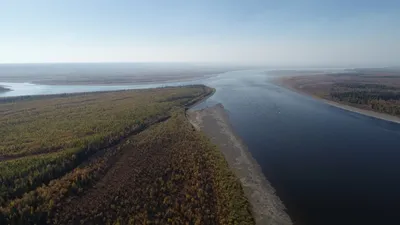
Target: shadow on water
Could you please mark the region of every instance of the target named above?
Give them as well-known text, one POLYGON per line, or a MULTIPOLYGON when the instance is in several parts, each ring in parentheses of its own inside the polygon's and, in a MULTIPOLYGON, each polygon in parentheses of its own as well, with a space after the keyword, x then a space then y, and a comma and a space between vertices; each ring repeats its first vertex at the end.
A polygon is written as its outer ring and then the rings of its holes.
POLYGON ((271 83, 267 75, 253 71, 228 72, 216 79, 212 80, 205 84, 217 88, 215 95, 197 107, 197 109, 221 103, 229 112, 232 125, 248 146, 253 156, 258 162, 267 178, 276 189, 278 194, 285 204, 293 220, 299 224, 396 224, 398 211, 400 204, 400 139, 400 125, 347 111, 322 103, 315 99, 282 88, 271 83))

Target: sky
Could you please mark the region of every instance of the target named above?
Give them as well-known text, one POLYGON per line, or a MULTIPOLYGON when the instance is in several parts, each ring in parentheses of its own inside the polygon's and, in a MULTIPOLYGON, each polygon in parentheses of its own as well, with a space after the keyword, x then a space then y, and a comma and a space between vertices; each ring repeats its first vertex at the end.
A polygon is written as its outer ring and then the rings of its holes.
POLYGON ((183 1, 173 0, 125 0, 0 0, 0 63, 90 62, 195 62, 228 63, 282 66, 398 66, 400 62, 400 0, 395 0, 270 0, 257 1, 253 0, 187 0, 183 1))

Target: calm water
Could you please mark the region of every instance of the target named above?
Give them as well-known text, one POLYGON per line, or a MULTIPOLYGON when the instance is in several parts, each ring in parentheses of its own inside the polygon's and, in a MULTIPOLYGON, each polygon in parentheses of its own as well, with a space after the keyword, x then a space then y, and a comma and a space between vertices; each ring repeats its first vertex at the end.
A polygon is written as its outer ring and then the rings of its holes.
POLYGON ((7 97, 27 95, 47 95, 51 94, 72 93, 86 92, 107 91, 119 90, 136 89, 154 88, 157 87, 176 85, 183 85, 192 83, 195 81, 190 81, 186 82, 160 83, 147 84, 129 85, 42 85, 27 83, 16 83, 0 82, 0 86, 3 86, 12 90, 7 92, 0 92, 0 97, 7 97))
MULTIPOLYGON (((277 190, 278 194, 288 208, 290 216, 299 224, 321 225, 362 224, 398 224, 400 208, 400 125, 371 118, 342 110, 319 102, 313 99, 273 85, 270 81, 271 77, 258 71, 242 71, 225 73, 201 82, 218 89, 215 95, 196 108, 200 108, 217 103, 222 103, 228 111, 233 126, 248 146, 253 156, 259 163, 268 179, 277 190)), ((56 86, 21 84, 13 84, 17 91, 13 95, 30 94, 47 94, 71 92, 94 91, 155 87, 163 84, 120 86, 56 86)), ((169 83, 171 85, 180 84, 199 83, 195 82, 169 83)))
POLYGON ((257 72, 248 71, 244 72, 230 72, 206 84, 217 88, 217 93, 198 108, 221 102, 229 112, 231 123, 248 146, 253 156, 259 163, 268 179, 277 190, 278 194, 285 204, 293 220, 300 224, 320 225, 329 224, 335 225, 346 224, 399 224, 400 217, 400 125, 371 118, 342 110, 319 102, 313 99, 276 86, 270 83, 270 77, 257 72))

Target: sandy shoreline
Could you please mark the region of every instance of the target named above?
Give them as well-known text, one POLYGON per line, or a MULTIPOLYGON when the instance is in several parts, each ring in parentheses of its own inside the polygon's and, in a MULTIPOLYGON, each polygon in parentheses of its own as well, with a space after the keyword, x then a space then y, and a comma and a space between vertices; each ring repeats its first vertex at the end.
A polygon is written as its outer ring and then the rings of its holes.
POLYGON ((347 105, 332 101, 313 95, 302 90, 297 87, 287 80, 294 77, 285 77, 283 78, 278 78, 274 80, 274 84, 275 84, 301 94, 309 96, 319 100, 320 101, 324 103, 344 110, 356 113, 370 117, 387 121, 395 123, 400 123, 400 118, 395 116, 390 115, 372 111, 370 110, 362 109, 347 105))
POLYGON ((229 165, 241 182, 246 196, 252 207, 252 212, 257 224, 284 225, 292 224, 291 219, 285 211, 285 207, 275 193, 274 189, 264 176, 259 165, 252 157, 247 148, 240 139, 234 132, 230 124, 227 113, 222 105, 218 105, 197 111, 188 111, 187 114, 189 120, 197 130, 201 130, 211 139, 212 143, 216 144, 222 152, 229 165))

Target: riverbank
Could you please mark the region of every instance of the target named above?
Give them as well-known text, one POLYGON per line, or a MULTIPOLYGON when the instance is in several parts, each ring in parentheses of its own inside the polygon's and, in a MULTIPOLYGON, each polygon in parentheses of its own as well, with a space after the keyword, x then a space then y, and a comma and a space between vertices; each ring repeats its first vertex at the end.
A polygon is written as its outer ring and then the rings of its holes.
POLYGON ((256 224, 285 225, 292 224, 291 219, 285 211, 285 207, 275 193, 274 189, 264 176, 259 165, 252 157, 247 148, 240 139, 234 132, 232 127, 229 122, 227 113, 222 105, 218 104, 216 106, 196 111, 188 111, 187 114, 189 120, 196 129, 204 132, 209 137, 211 141, 219 147, 230 167, 241 182, 245 194, 252 207, 252 211, 256 224))
POLYGON ((396 123, 400 123, 400 118, 395 116, 390 115, 369 110, 359 108, 344 104, 329 100, 316 95, 311 94, 304 90, 303 90, 301 84, 300 86, 296 85, 296 83, 291 81, 296 77, 291 76, 293 77, 286 77, 278 78, 273 80, 273 83, 280 86, 291 90, 300 94, 302 94, 313 97, 314 98, 319 100, 324 103, 344 110, 352 112, 357 113, 370 117, 387 121, 396 123))

